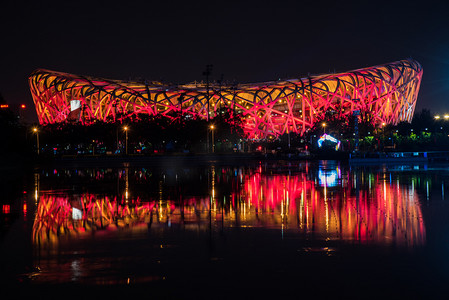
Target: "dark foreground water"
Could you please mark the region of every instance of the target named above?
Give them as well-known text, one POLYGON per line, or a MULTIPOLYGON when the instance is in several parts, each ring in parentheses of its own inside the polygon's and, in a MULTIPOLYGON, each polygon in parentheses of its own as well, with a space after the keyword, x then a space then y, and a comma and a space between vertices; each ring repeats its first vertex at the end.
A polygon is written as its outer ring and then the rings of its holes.
POLYGON ((3 171, 1 175, 1 294, 11 293, 15 296, 26 294, 42 299, 74 296, 86 298, 109 298, 242 299, 291 297, 296 298, 447 298, 449 279, 449 164, 416 164, 381 166, 351 166, 332 161, 312 162, 258 162, 236 165, 213 162, 182 164, 168 161, 163 163, 123 163, 113 167, 72 165, 3 171))

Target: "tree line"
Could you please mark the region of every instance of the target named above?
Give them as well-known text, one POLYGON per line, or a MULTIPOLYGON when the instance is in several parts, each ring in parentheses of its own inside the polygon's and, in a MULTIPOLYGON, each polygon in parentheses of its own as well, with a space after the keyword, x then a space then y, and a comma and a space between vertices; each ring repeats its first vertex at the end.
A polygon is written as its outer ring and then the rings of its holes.
MULTIPOLYGON (((303 136, 293 133, 285 134, 277 138, 262 140, 247 140, 241 127, 242 119, 230 110, 223 110, 210 121, 188 115, 159 116, 137 115, 120 119, 120 122, 106 122, 96 121, 88 125, 70 122, 37 126, 38 132, 32 130, 34 126, 22 124, 12 111, 3 108, 0 112, 0 154, 15 153, 29 156, 37 152, 37 139, 39 134, 39 146, 41 155, 80 155, 125 154, 126 145, 130 154, 179 153, 203 153, 212 151, 212 137, 215 152, 256 151, 277 151, 296 152, 305 150, 318 151, 317 141, 324 132, 338 139, 341 143, 340 151, 350 152, 355 150, 358 132, 358 150, 367 152, 372 151, 430 151, 447 150, 449 146, 449 119, 435 119, 427 108, 415 113, 411 123, 404 122, 394 125, 374 126, 369 112, 362 112, 356 127, 355 117, 340 116, 336 111, 327 111, 303 136), (126 134, 128 139, 126 144, 126 134)), ((323 143, 325 151, 335 150, 335 145, 323 143)))

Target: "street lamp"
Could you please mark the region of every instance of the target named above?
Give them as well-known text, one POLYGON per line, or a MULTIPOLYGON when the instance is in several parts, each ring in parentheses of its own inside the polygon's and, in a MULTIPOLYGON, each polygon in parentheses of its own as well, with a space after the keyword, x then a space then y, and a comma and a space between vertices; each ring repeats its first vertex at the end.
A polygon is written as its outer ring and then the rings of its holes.
POLYGON ((325 135, 326 133, 325 131, 326 123, 323 123, 322 125, 324 132, 325 135))
POLYGON ((32 131, 36 133, 37 141, 37 152, 38 156, 40 154, 39 145, 39 132, 37 127, 34 127, 33 129, 34 130, 32 131))
POLYGON ((128 127, 126 126, 124 126, 125 136, 126 136, 125 139, 125 152, 127 156, 128 154, 128 127))
POLYGON ((214 153, 214 125, 211 125, 210 127, 212 135, 212 153, 214 153))

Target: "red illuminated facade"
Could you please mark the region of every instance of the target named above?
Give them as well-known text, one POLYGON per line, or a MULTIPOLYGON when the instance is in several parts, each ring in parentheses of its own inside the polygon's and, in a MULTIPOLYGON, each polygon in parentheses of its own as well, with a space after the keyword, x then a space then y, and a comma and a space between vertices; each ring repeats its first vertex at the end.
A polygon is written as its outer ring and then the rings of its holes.
POLYGON ((341 116, 352 116, 354 111, 368 112, 374 124, 396 124, 401 121, 411 121, 414 111, 423 72, 421 65, 416 61, 409 59, 343 73, 312 76, 305 78, 245 84, 230 86, 214 84, 193 83, 173 86, 157 82, 129 82, 81 76, 45 70, 36 70, 29 78, 30 87, 40 124, 57 123, 71 120, 89 124, 96 120, 116 122, 133 115, 146 114, 151 116, 162 115, 172 119, 189 116, 212 119, 225 108, 236 114, 243 116, 243 128, 248 138, 260 138, 275 137, 290 132, 303 134, 316 123, 326 111, 332 110, 341 116))

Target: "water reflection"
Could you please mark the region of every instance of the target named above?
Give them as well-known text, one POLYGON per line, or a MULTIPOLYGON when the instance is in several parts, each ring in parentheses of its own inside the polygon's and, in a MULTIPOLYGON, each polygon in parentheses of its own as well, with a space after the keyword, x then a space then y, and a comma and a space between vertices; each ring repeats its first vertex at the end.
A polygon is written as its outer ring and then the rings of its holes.
POLYGON ((282 239, 285 232, 304 238, 319 240, 336 240, 380 245, 384 246, 391 245, 410 247, 425 244, 425 227, 414 179, 402 179, 387 172, 355 171, 335 163, 322 163, 317 166, 306 163, 284 165, 260 163, 257 167, 225 167, 211 166, 207 169, 193 168, 140 168, 64 170, 45 171, 35 175, 35 199, 38 204, 33 227, 33 241, 36 246, 56 245, 62 237, 74 239, 90 232, 131 231, 151 230, 176 226, 185 230, 204 231, 227 228, 262 228, 279 231, 282 239))

